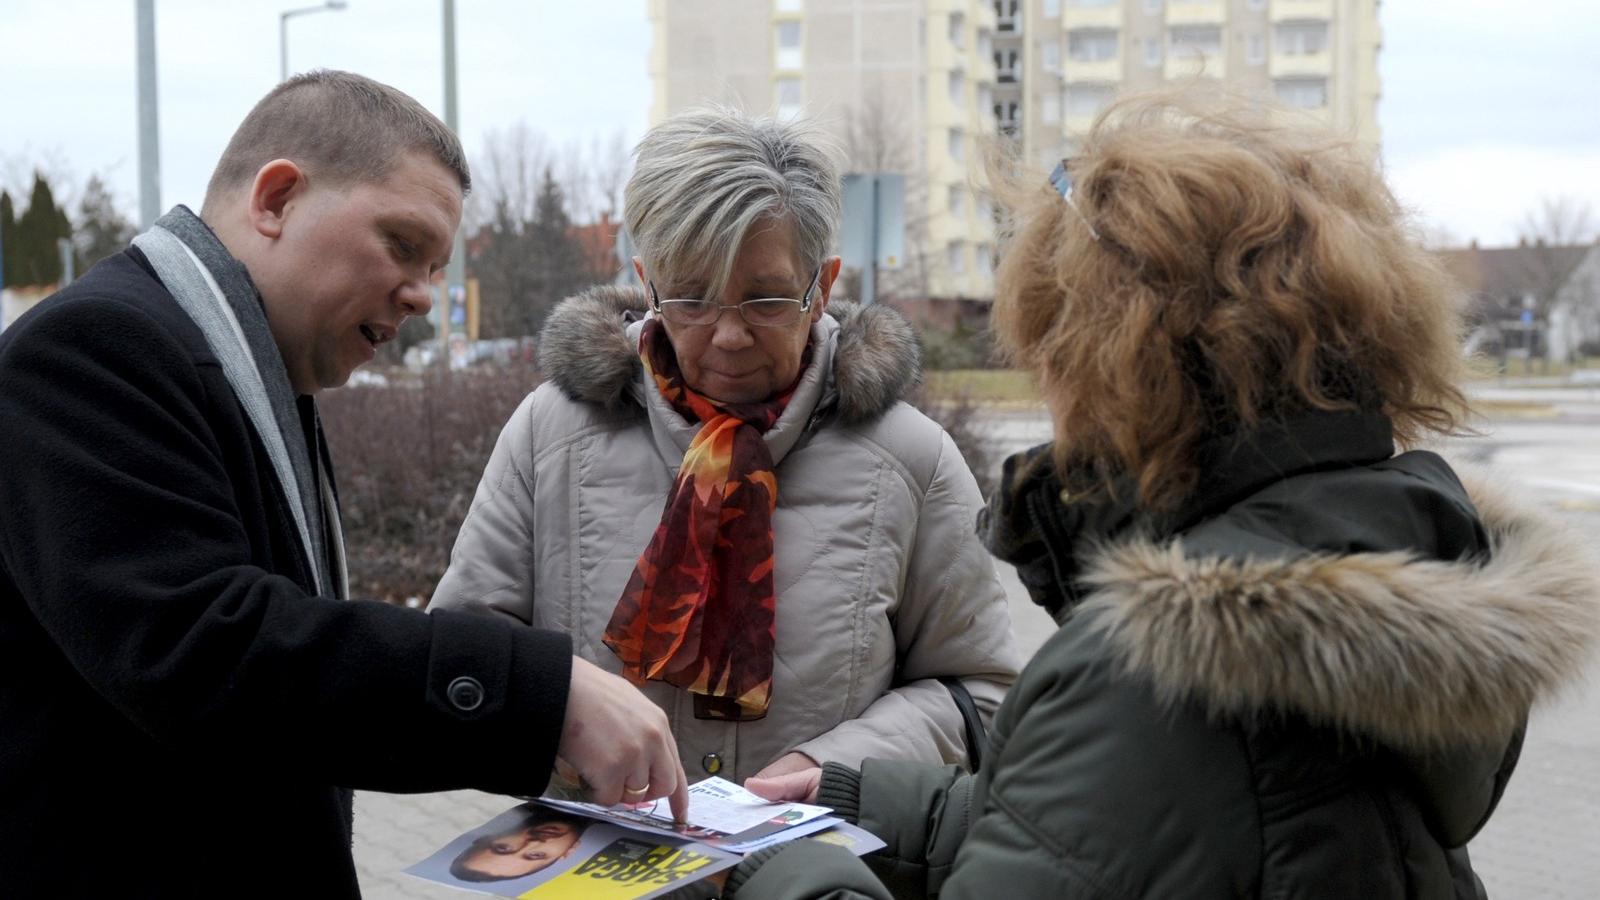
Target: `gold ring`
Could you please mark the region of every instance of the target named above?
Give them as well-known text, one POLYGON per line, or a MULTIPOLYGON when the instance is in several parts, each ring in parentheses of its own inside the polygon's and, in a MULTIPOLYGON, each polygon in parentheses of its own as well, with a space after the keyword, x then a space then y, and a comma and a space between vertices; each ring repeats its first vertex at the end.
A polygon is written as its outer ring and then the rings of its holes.
POLYGON ((641 796, 646 794, 649 792, 650 786, 648 782, 644 787, 638 789, 634 789, 624 786, 623 790, 625 795, 634 796, 641 796))

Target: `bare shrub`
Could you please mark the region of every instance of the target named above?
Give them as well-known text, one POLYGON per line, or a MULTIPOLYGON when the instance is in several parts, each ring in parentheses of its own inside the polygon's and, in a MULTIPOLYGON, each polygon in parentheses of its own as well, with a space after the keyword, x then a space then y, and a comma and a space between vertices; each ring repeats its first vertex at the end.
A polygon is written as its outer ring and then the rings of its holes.
POLYGON ((500 429, 523 398, 541 379, 532 365, 514 364, 451 372, 437 367, 418 376, 402 374, 388 384, 355 386, 328 393, 320 405, 338 481, 353 596, 402 603, 416 597, 426 601, 447 566, 450 551, 500 429))
POLYGON ((997 466, 996 452, 986 435, 980 415, 982 406, 964 393, 948 396, 932 396, 925 385, 920 387, 914 396, 908 398, 913 405, 944 428, 951 436, 977 481, 983 496, 988 498, 994 486, 997 466))

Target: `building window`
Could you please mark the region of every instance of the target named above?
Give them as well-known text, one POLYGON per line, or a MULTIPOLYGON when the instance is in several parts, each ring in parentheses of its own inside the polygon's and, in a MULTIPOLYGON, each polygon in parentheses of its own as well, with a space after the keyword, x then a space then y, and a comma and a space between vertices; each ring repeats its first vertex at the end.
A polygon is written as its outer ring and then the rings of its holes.
POLYGON ((993 52, 992 36, 988 29, 980 29, 978 33, 977 42, 977 51, 980 59, 986 59, 991 57, 993 52))
POLYGON ((1066 114, 1071 117, 1086 117, 1095 115, 1114 98, 1115 88, 1111 85, 1089 84, 1077 84, 1069 87, 1066 96, 1066 114))
POLYGON ((776 67, 781 70, 800 70, 803 66, 801 43, 801 23, 797 21, 784 21, 776 24, 776 67))
POLYGON ((1161 67, 1163 57, 1161 40, 1157 38, 1143 38, 1144 59, 1145 65, 1151 67, 1161 67))
POLYGON ((1112 29, 1078 29, 1068 32, 1068 55, 1071 60, 1079 62, 1096 62, 1114 59, 1118 54, 1119 32, 1112 29))
POLYGON ((1018 30, 1020 24, 1019 5, 1019 0, 995 0, 994 4, 997 20, 997 27, 1000 32, 1012 32, 1018 30))
POLYGON ((1112 6, 1118 4, 1122 0, 1070 0, 1069 5, 1074 7, 1083 8, 1091 8, 1112 6))
POLYGON ((1045 72, 1059 72, 1061 68, 1060 51, 1060 42, 1055 39, 1041 40, 1039 45, 1040 53, 1040 63, 1045 72))
POLYGON ((951 129, 948 133, 948 154, 951 159, 958 162, 963 161, 963 145, 964 143, 962 134, 959 130, 951 129))
POLYGON ((1260 33, 1254 33, 1247 36, 1246 62, 1251 65, 1260 65, 1264 63, 1266 58, 1265 41, 1265 35, 1260 33))
POLYGON ((949 37, 952 44, 958 48, 965 48, 965 16, 960 13, 950 13, 949 18, 949 37))
POLYGON ((980 194, 977 201, 977 212, 979 219, 983 222, 988 223, 994 221, 994 213, 993 204, 989 197, 980 194))
POLYGON ((1162 6, 1162 0, 1144 0, 1143 6, 1145 13, 1157 14, 1161 12, 1162 6))
POLYGON ((1061 122, 1062 106, 1062 100, 1059 94, 1053 92, 1040 94, 1040 120, 1043 125, 1057 125, 1061 122))
POLYGON ((1262 10, 1266 8, 1267 0, 1247 0, 1247 7, 1252 10, 1262 10))
POLYGON ((1274 39, 1274 46, 1277 52, 1287 55, 1310 55, 1326 52, 1328 48, 1328 26, 1326 22, 1291 21, 1279 23, 1275 28, 1274 39))
POLYGON ((993 93, 991 88, 987 85, 980 85, 978 91, 978 107, 980 111, 985 110, 989 110, 993 105, 993 93))
POLYGON ((1060 0, 1043 0, 1042 5, 1042 14, 1044 18, 1059 18, 1061 10, 1061 4, 1060 0))
POLYGON ((950 274, 962 274, 965 270, 964 248, 961 242, 950 242, 947 246, 947 268, 950 274))
POLYGON ((1327 104, 1327 80, 1323 78, 1287 78, 1276 80, 1274 84, 1277 97, 1280 101, 1292 107, 1307 109, 1324 108, 1327 104))
POLYGON ((802 83, 799 78, 780 78, 775 81, 775 98, 778 115, 782 117, 798 116, 802 110, 803 100, 802 83))
POLYGON ((975 248, 976 263, 979 274, 987 281, 991 279, 993 274, 994 258, 992 247, 987 244, 978 244, 975 248))
POLYGON ((775 7, 776 11, 789 13, 800 12, 803 10, 803 0, 775 0, 775 7))
POLYGON ((998 50, 994 55, 998 81, 1002 83, 1012 83, 1017 81, 1019 56, 1017 50, 998 50))
POLYGON ((948 74, 948 90, 950 103, 960 109, 964 104, 964 80, 961 72, 953 71, 948 74))
POLYGON ((964 208, 964 188, 960 185, 951 185, 948 191, 948 207, 950 214, 959 216, 963 214, 964 208))
POLYGON ((997 103, 994 107, 994 111, 1000 132, 1007 136, 1014 136, 1017 132, 1019 126, 1018 115, 1018 105, 1014 102, 1001 104, 997 103))
POLYGON ((1221 55, 1222 45, 1221 26, 1209 25, 1197 25, 1195 26, 1175 26, 1170 29, 1169 34, 1171 52, 1178 57, 1195 55, 1215 57, 1221 55))

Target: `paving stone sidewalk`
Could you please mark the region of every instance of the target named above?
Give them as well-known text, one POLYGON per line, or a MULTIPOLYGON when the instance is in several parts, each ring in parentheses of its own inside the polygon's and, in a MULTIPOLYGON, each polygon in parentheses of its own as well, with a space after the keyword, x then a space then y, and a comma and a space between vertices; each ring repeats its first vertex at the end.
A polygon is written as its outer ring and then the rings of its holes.
MULTIPOLYGON (((1473 860, 1493 900, 1588 900, 1600 897, 1600 670, 1598 666, 1581 685, 1553 705, 1535 712, 1517 772, 1487 828, 1469 845, 1473 860)), ((403 876, 400 871, 467 830, 515 804, 516 800, 470 791, 411 796, 357 793, 354 851, 364 894, 370 900, 449 900, 471 896, 403 876)), ((1030 655, 1054 628, 1047 617, 1030 603, 1010 567, 1002 567, 1016 636, 1024 653, 1030 655)), ((1592 506, 1551 496, 1545 498, 1600 545, 1600 512, 1592 506)), ((1496 459, 1521 471, 1541 471, 1531 460, 1496 459)))

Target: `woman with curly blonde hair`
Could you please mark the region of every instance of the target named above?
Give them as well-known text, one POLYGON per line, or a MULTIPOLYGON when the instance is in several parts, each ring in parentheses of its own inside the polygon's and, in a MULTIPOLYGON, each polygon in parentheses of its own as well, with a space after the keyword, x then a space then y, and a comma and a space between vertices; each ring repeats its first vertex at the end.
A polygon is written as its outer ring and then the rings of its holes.
POLYGON ((1062 626, 1026 667, 996 716, 992 751, 975 776, 868 759, 860 771, 839 766, 762 788, 768 795, 816 795, 890 844, 867 864, 814 847, 787 848, 748 862, 729 880, 741 896, 1141 897, 1481 898, 1465 847, 1493 810, 1515 763, 1529 706, 1577 673, 1600 628, 1600 576, 1584 543, 1480 479, 1464 479, 1420 441, 1458 429, 1466 414, 1452 292, 1436 264, 1410 240, 1401 210, 1368 159, 1352 147, 1244 110, 1170 97, 1129 100, 1103 114, 1075 157, 1044 178, 1008 190, 1015 223, 997 278, 995 330, 1015 360, 1036 376, 1053 421, 1055 441, 1013 458, 979 529, 1062 626))

